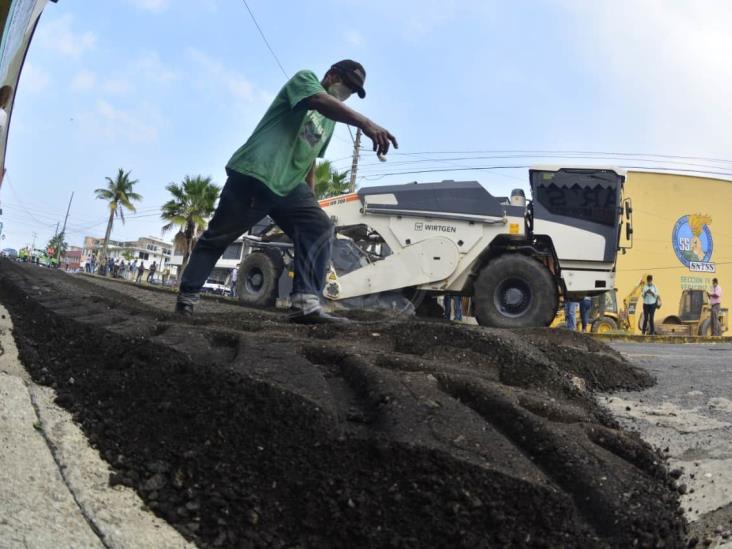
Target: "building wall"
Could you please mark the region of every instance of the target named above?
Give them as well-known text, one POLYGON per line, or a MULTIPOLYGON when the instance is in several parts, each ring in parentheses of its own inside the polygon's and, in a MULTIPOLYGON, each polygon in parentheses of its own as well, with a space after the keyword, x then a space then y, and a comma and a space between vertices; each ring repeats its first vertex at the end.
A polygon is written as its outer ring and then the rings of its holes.
POLYGON ((617 287, 619 304, 647 274, 652 274, 662 298, 663 306, 657 313, 657 321, 678 312, 682 288, 704 289, 710 287, 712 278, 717 277, 721 286, 728 289, 728 296, 732 296, 732 181, 663 173, 629 172, 626 183, 626 196, 631 197, 633 205, 634 241, 633 248, 624 255, 618 255, 617 287))
MULTIPOLYGON (((154 261, 160 271, 169 265, 172 254, 173 245, 155 237, 141 237, 134 241, 118 241, 110 239, 108 247, 108 257, 115 259, 123 257, 126 252, 132 254, 132 261, 137 260, 138 265, 142 262, 147 269, 154 261)), ((82 263, 85 264, 93 253, 97 253, 102 247, 104 239, 87 236, 84 240, 84 245, 82 251, 82 263)))

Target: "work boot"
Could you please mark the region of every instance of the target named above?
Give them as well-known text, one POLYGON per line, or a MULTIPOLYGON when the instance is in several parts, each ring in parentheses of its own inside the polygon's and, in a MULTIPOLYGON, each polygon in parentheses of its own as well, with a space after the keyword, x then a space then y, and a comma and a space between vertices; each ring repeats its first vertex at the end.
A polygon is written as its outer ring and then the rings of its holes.
POLYGON ((350 323, 350 320, 345 318, 332 315, 325 312, 319 308, 308 312, 304 311, 306 310, 299 309, 289 315, 288 319, 290 322, 307 325, 322 324, 346 324, 350 323))
POLYGON ((175 308, 175 313, 179 315, 189 317, 193 316, 194 306, 198 301, 199 297, 198 293, 192 292, 180 292, 177 297, 177 300, 175 308))
POLYGON ((194 310, 194 305, 190 303, 186 303, 178 301, 176 302, 175 311, 176 314, 181 316, 192 317, 194 310))

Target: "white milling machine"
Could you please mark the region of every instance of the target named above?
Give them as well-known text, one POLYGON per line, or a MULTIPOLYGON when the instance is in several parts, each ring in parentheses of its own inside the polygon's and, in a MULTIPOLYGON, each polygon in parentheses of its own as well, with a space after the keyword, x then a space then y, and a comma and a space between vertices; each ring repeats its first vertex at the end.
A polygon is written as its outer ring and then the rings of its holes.
POLYGON ((358 266, 346 273, 331 269, 324 291, 324 298, 335 302, 357 297, 404 289, 436 295, 448 293, 471 296, 475 316, 481 325, 500 327, 546 326, 555 318, 560 295, 573 300, 598 294, 614 288, 616 258, 623 239, 628 246, 632 241, 630 199, 623 199, 624 172, 615 168, 561 167, 537 167, 529 170, 532 199, 528 204, 520 192, 508 199, 495 198, 477 182, 444 182, 362 188, 358 192, 323 200, 320 204, 332 220, 340 239, 351 239, 364 254, 358 266))

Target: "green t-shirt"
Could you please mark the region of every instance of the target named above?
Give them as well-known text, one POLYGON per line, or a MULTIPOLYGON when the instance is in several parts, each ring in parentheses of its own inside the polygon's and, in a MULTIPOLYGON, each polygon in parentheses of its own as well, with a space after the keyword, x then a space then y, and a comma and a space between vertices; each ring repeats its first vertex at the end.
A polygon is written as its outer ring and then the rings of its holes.
POLYGON ((315 159, 323 156, 332 135, 335 123, 318 112, 298 105, 302 100, 314 95, 326 92, 315 74, 311 71, 304 70, 295 74, 280 91, 246 143, 236 151, 227 164, 227 168, 255 178, 267 185, 273 192, 281 196, 285 196, 304 180, 315 159))

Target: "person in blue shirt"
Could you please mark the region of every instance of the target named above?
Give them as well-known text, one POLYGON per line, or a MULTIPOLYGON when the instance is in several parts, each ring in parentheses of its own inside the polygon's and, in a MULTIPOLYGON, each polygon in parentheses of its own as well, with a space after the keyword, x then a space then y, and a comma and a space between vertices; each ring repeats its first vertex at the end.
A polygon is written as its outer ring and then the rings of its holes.
POLYGON ((643 299, 643 315, 642 332, 645 336, 648 327, 650 328, 648 331, 649 335, 655 335, 654 317, 657 306, 659 294, 657 288, 653 282, 653 276, 649 274, 646 278, 646 282, 641 291, 641 295, 643 299))

